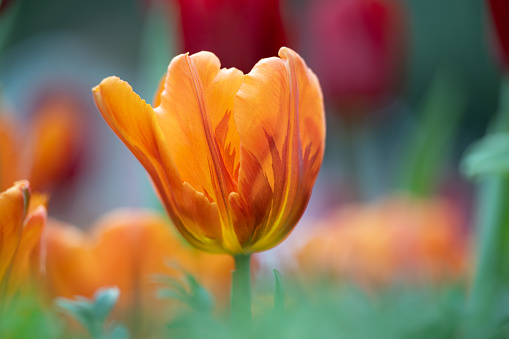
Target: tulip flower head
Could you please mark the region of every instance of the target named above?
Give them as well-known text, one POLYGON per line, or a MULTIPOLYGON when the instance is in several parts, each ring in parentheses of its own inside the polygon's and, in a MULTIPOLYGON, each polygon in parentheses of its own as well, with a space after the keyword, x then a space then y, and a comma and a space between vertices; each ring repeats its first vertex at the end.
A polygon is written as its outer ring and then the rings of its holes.
POLYGON ((30 286, 35 280, 42 269, 42 248, 40 242, 46 219, 46 209, 42 206, 29 208, 31 194, 29 183, 25 181, 18 181, 10 188, 0 194, 0 313, 8 307, 14 296, 27 292, 30 286))
POLYGON ((324 151, 325 125, 322 95, 318 79, 297 53, 287 48, 281 48, 278 57, 261 59, 247 75, 234 68, 220 69, 220 61, 213 53, 201 52, 193 55, 183 54, 174 58, 155 96, 154 108, 139 98, 128 84, 115 77, 106 78, 93 91, 95 101, 105 120, 148 171, 162 201, 178 230, 193 246, 214 253, 245 254, 266 250, 275 246, 287 236, 303 214, 320 167, 324 151))

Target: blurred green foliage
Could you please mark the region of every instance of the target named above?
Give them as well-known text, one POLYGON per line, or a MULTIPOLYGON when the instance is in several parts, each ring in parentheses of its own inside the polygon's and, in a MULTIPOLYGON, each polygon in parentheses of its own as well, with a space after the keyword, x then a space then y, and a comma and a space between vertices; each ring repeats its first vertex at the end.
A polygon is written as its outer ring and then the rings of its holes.
POLYGON ((297 286, 288 286, 285 312, 275 311, 271 302, 259 304, 261 300, 267 300, 261 296, 255 297, 255 311, 252 328, 246 329, 240 334, 230 329, 227 319, 219 320, 212 317, 197 317, 192 312, 185 318, 179 318, 179 327, 172 323, 167 337, 175 337, 196 338, 334 338, 362 339, 376 338, 460 338, 462 327, 465 298, 465 291, 463 287, 455 285, 443 286, 443 288, 396 286, 375 291, 364 291, 355 286, 334 284, 329 282, 325 282, 316 285, 306 286, 304 290, 297 286))
POLYGON ((415 130, 411 133, 408 141, 401 168, 402 172, 399 178, 401 187, 406 191, 419 195, 427 196, 435 195, 439 185, 442 172, 450 155, 451 149, 458 131, 458 126, 464 113, 467 94, 461 83, 451 68, 442 68, 436 71, 435 77, 420 105, 419 112, 419 123, 415 125, 415 130))
MULTIPOLYGON (((423 93, 431 82, 437 68, 441 65, 454 65, 454 71, 458 72, 466 91, 470 94, 467 102, 465 116, 461 123, 459 138, 459 147, 463 148, 471 142, 484 134, 484 128, 495 111, 497 104, 499 74, 493 53, 490 21, 485 8, 485 0, 432 0, 428 1, 412 0, 407 0, 408 7, 410 14, 409 48, 410 52, 409 65, 409 83, 407 89, 408 102, 415 104, 419 102, 423 93)), ((457 153, 458 159, 461 153, 457 153)))
POLYGON ((52 309, 42 305, 38 298, 23 298, 19 299, 6 310, 0 312, 0 338, 11 339, 27 339, 31 338, 48 339, 61 338, 63 334, 63 319, 59 318, 52 309))
MULTIPOLYGON (((378 286, 367 289, 345 283, 316 279, 311 282, 288 278, 285 284, 285 310, 274 309, 273 296, 265 294, 263 286, 258 286, 257 291, 253 296, 253 325, 249 328, 238 328, 232 325, 227 315, 191 305, 179 307, 178 312, 168 319, 166 329, 152 338, 330 338, 365 339, 380 338, 403 339, 437 339, 466 338, 500 339, 509 337, 509 305, 496 309, 498 321, 489 328, 471 328, 476 321, 469 312, 467 287, 463 284, 452 282, 437 286, 423 284, 419 286, 402 284, 390 286, 378 286)), ((28 338, 76 339, 91 338, 126 338, 128 334, 124 327, 107 325, 105 334, 87 336, 66 330, 64 324, 66 320, 51 308, 39 306, 37 300, 25 300, 2 316, 0 323, 0 338, 28 338)), ((98 304, 109 305, 104 310, 110 309, 112 299, 99 293, 95 300, 78 299, 65 301, 65 306, 60 298, 58 304, 72 314, 88 310, 88 318, 105 320, 105 312, 99 310, 98 304), (100 301, 106 299, 106 304, 100 301)), ((104 321, 99 321, 103 329, 104 321)))
POLYGON ((76 296, 75 299, 59 298, 55 299, 55 304, 62 312, 66 313, 79 322, 88 332, 92 339, 128 339, 129 335, 127 330, 123 325, 115 324, 107 324, 107 320, 118 299, 120 292, 118 288, 102 288, 97 291, 92 299, 84 298, 86 297, 76 296))

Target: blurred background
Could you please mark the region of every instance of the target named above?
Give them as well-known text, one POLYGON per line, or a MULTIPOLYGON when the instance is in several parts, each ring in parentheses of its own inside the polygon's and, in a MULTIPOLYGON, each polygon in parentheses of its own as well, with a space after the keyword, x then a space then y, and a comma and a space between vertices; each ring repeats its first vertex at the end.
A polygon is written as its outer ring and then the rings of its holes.
POLYGON ((337 221, 339 210, 351 208, 357 212, 395 205, 406 211, 412 210, 400 196, 410 196, 432 202, 444 201, 453 207, 455 224, 464 235, 471 229, 473 197, 471 184, 460 174, 459 165, 466 148, 483 135, 497 107, 500 84, 500 56, 490 15, 482 0, 308 0, 197 0, 135 1, 3 0, 0 9, 0 118, 5 148, 0 149, 0 182, 3 190, 18 178, 30 178, 34 190, 50 193, 49 215, 85 228, 102 214, 116 207, 149 207, 161 209, 143 168, 103 121, 92 100, 91 89, 107 76, 116 75, 127 81, 142 98, 151 103, 157 85, 172 57, 180 53, 210 50, 218 55, 224 67, 236 67, 247 73, 260 58, 275 56, 282 45, 295 49, 318 75, 323 88, 327 119, 327 143, 325 159, 307 211, 296 233, 337 221))

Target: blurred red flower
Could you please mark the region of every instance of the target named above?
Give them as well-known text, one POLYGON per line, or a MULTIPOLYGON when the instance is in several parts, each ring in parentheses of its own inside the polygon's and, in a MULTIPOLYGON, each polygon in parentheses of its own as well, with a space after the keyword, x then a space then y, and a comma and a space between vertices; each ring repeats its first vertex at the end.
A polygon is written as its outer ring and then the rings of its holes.
POLYGON ((489 0, 488 3, 491 14, 494 24, 494 26, 498 40, 498 51, 501 61, 507 70, 509 67, 509 0, 489 0))
POLYGON ((221 61, 223 67, 235 67, 246 73, 262 58, 276 55, 280 47, 285 46, 287 42, 281 14, 280 0, 177 0, 180 9, 183 46, 185 52, 194 53, 205 50, 213 52, 221 61))
POLYGON ((309 16, 310 46, 310 66, 316 71, 324 90, 325 97, 343 113, 362 113, 389 102, 398 92, 402 84, 404 65, 406 59, 405 36, 405 12, 401 2, 394 0, 323 0, 310 2, 309 16))

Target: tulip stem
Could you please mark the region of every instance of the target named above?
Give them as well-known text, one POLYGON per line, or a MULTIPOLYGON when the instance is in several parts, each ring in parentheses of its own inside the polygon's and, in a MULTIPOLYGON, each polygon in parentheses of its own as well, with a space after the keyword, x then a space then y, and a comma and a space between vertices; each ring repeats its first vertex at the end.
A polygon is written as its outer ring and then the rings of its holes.
MULTIPOLYGON (((503 307, 505 298, 500 297, 509 294, 509 208, 509 179, 506 173, 490 173, 482 177, 478 185, 479 190, 478 215, 478 237, 475 272, 470 295, 470 305, 474 321, 470 324, 480 333, 479 337, 486 337, 484 331, 499 322, 497 311, 503 307)), ((488 134, 509 134, 509 78, 505 78, 502 87, 500 98, 499 111, 490 129, 488 134)), ((475 338, 475 334, 469 337, 475 338)))
POLYGON ((250 326, 251 320, 251 288, 250 265, 250 254, 241 254, 237 255, 234 255, 235 265, 235 269, 232 273, 231 309, 231 320, 234 327, 241 330, 250 326))

